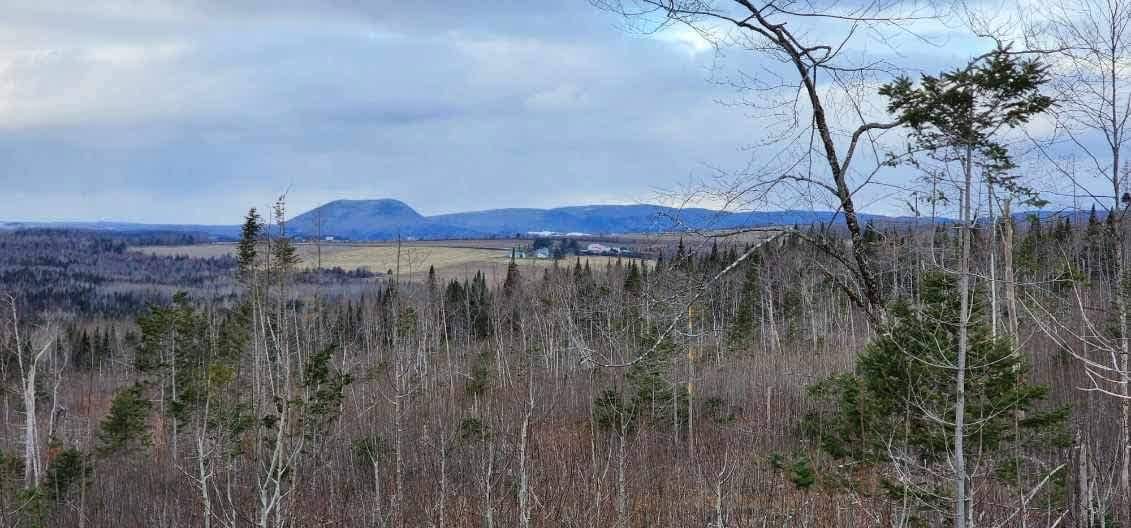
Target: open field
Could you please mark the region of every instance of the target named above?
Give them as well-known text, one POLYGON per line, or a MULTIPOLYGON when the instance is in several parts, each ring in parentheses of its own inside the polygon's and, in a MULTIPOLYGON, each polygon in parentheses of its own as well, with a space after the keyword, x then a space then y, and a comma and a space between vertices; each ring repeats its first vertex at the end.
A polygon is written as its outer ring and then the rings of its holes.
MULTIPOLYGON (((424 279, 430 266, 434 267, 440 280, 469 278, 479 271, 484 273, 489 283, 502 282, 510 256, 509 247, 515 246, 514 241, 496 240, 467 240, 463 241, 427 242, 415 242, 400 246, 400 268, 402 276, 414 280, 424 279)), ((326 268, 339 267, 346 270, 364 269, 377 273, 386 273, 397 268, 399 250, 395 244, 356 244, 335 243, 321 245, 321 267, 326 268)), ((151 246, 135 248, 134 250, 156 255, 202 258, 235 255, 236 245, 229 243, 216 243, 180 246, 151 246)), ((304 268, 312 269, 319 265, 319 247, 314 244, 296 244, 304 268)), ((548 259, 517 259, 523 273, 541 273, 542 269, 553 266, 553 261, 548 259)), ((582 256, 580 261, 601 269, 615 261, 618 257, 582 256)), ((568 257, 558 264, 567 267, 576 262, 578 257, 568 257)))

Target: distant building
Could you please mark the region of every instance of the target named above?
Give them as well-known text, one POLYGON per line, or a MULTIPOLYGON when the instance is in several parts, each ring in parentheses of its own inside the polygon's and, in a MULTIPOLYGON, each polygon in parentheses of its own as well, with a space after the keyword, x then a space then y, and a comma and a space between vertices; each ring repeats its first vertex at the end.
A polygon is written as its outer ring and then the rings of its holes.
POLYGON ((546 259, 550 258, 551 254, 550 249, 545 247, 537 249, 534 253, 534 257, 538 259, 546 259))
POLYGON ((590 254, 605 254, 610 252, 611 248, 602 244, 596 243, 591 243, 586 247, 586 252, 590 254))

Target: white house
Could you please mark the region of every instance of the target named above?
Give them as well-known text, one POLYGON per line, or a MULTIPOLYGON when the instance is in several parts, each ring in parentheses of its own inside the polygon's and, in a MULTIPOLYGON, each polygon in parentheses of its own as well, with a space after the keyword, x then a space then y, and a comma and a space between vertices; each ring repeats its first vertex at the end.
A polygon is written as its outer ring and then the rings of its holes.
POLYGON ((592 243, 587 246, 586 252, 593 254, 603 254, 608 253, 612 250, 610 247, 597 243, 592 243))
POLYGON ((549 248, 544 247, 537 249, 534 253, 534 257, 538 259, 545 259, 550 258, 550 252, 549 248))

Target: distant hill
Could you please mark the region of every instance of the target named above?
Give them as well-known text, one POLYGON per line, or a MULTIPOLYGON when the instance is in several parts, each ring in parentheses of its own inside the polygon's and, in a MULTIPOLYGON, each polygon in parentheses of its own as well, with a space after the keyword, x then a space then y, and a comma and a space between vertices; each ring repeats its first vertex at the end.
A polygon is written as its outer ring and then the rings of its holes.
POLYGON ((240 225, 206 225, 184 224, 154 224, 100 221, 94 222, 38 222, 0 221, 0 230, 35 229, 69 229, 134 234, 139 233, 176 233, 199 236, 219 240, 236 239, 240 234, 240 225))
POLYGON ((439 223, 424 217, 405 203, 392 199, 370 200, 335 200, 295 217, 287 223, 288 231, 310 237, 321 235, 360 240, 394 239, 398 237, 423 239, 436 238, 454 238, 479 236, 477 231, 439 223))
MULTIPOLYGON (((289 230, 309 237, 319 234, 352 239, 389 239, 398 236, 409 238, 466 238, 523 234, 538 232, 579 233, 598 235, 675 231, 687 229, 724 229, 750 226, 808 224, 828 221, 836 215, 831 212, 792 211, 762 212, 722 212, 699 208, 680 209, 655 205, 595 205, 563 207, 550 209, 512 208, 423 216, 404 203, 395 199, 376 200, 340 200, 331 202, 296 217, 289 224, 289 230)), ((864 220, 875 219, 896 220, 862 214, 864 220)))
POLYGON ((834 214, 829 212, 784 211, 776 212, 723 212, 697 208, 680 209, 646 204, 642 205, 604 205, 574 206, 549 209, 503 209, 432 216, 428 218, 439 223, 469 229, 488 234, 524 233, 541 231, 564 232, 581 232, 595 234, 660 232, 684 229, 722 229, 749 226, 807 224, 828 221, 834 214))
MULTIPOLYGON (((702 230, 774 225, 804 225, 827 222, 835 217, 837 213, 822 211, 722 212, 699 208, 680 209, 655 205, 588 205, 547 209, 513 208, 423 216, 406 203, 394 199, 336 200, 296 216, 288 221, 287 232, 310 239, 319 235, 352 240, 388 240, 397 238, 426 239, 479 238, 541 232, 578 233, 597 235, 664 232, 691 229, 702 230)), ((239 236, 239 225, 169 225, 103 222, 0 222, 0 229, 48 227, 124 232, 175 232, 202 235, 215 239, 233 239, 239 236)), ((909 219, 861 214, 862 221, 903 222, 909 219)))

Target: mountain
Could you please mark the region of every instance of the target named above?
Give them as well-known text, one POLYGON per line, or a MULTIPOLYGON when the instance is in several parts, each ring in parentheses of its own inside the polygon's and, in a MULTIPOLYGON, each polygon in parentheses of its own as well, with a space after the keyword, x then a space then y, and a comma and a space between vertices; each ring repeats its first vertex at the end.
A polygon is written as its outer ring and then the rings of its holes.
MULTIPOLYGON (((321 235, 361 240, 390 239, 399 236, 407 238, 469 238, 539 232, 606 234, 659 232, 686 229, 724 229, 750 226, 807 224, 829 221, 835 214, 831 212, 792 211, 764 212, 722 212, 699 208, 679 209, 655 205, 595 205, 563 207, 550 209, 512 208, 423 216, 399 200, 381 199, 377 200, 340 200, 328 203, 294 218, 287 224, 290 232, 309 237, 321 235)), ((863 215, 863 220, 885 218, 863 215)))
POLYGON ((394 199, 377 199, 373 200, 336 200, 299 215, 287 222, 288 232, 310 237, 321 235, 355 239, 394 239, 399 236, 405 238, 452 238, 476 236, 477 232, 455 226, 443 225, 424 217, 405 203, 394 199))
MULTIPOLYGON (((287 222, 287 232, 300 237, 330 236, 355 240, 386 240, 398 238, 423 239, 477 238, 541 232, 582 233, 597 235, 658 232, 691 229, 705 230, 774 225, 803 225, 830 221, 836 213, 823 211, 725 212, 699 208, 680 209, 655 205, 592 205, 563 207, 548 209, 524 208, 499 209, 424 216, 405 203, 394 199, 336 200, 296 216, 287 222)), ((141 233, 159 231, 202 235, 215 239, 233 239, 239 236, 239 226, 169 225, 98 222, 0 222, 0 230, 43 227, 68 228, 141 233)), ((909 220, 875 215, 861 215, 861 221, 900 222, 909 220)))
POLYGON ((698 208, 679 209, 654 205, 602 205, 574 206, 549 209, 502 209, 440 215, 427 218, 438 223, 474 230, 486 234, 522 233, 543 231, 562 232, 580 232, 594 234, 662 232, 684 229, 723 229, 750 226, 808 224, 827 221, 834 216, 831 212, 786 211, 772 212, 723 212, 698 208))

